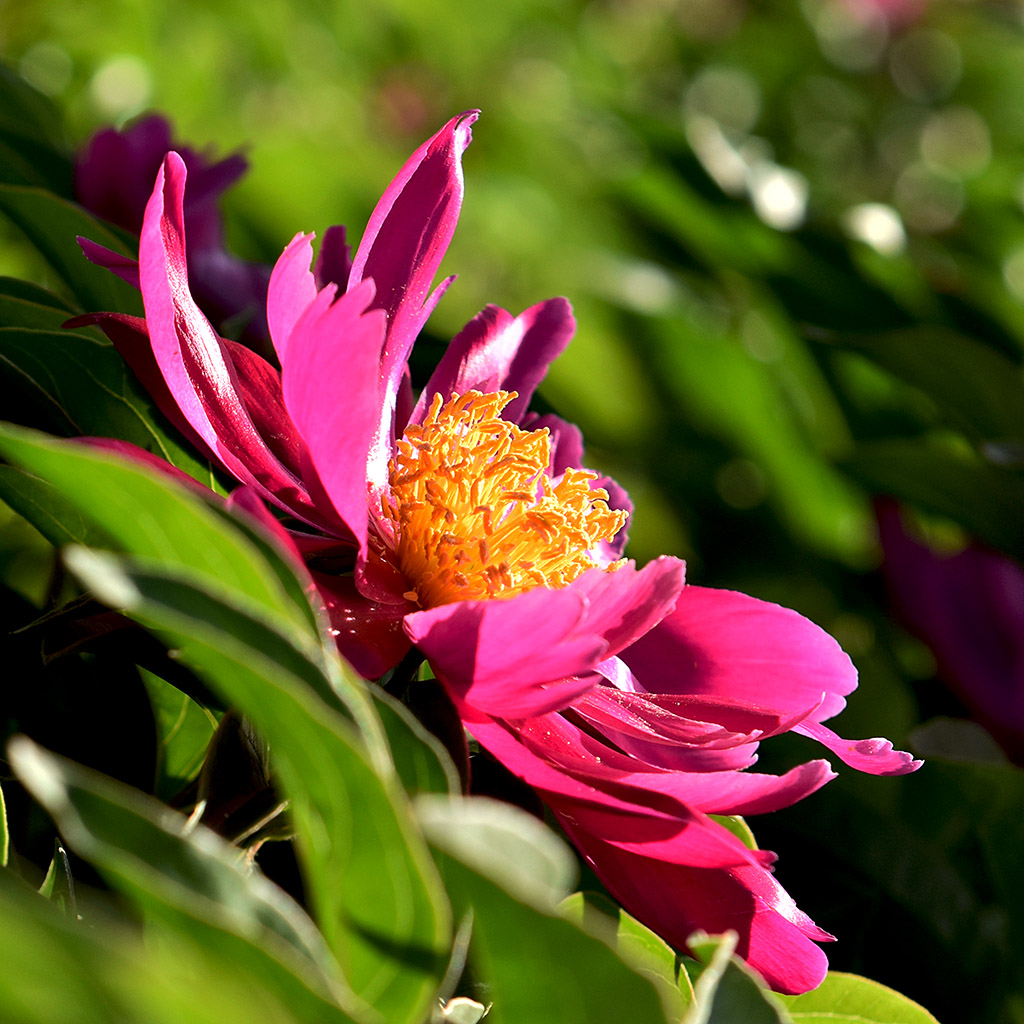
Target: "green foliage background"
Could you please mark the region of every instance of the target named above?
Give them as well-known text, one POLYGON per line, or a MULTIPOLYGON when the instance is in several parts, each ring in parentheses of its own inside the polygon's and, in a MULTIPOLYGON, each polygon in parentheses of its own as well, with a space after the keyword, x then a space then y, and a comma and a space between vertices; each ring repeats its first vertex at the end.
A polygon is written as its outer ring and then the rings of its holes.
MULTIPOLYGON (((356 238, 383 186, 414 146, 461 109, 482 108, 465 162, 468 196, 444 270, 459 274, 417 351, 427 365, 449 337, 488 301, 516 311, 555 293, 569 296, 578 314, 578 337, 542 387, 543 399, 583 427, 591 460, 625 483, 637 505, 629 552, 641 562, 664 551, 686 557, 690 582, 741 589, 796 608, 835 634, 856 661, 863 681, 841 723, 845 735, 887 735, 902 747, 922 721, 965 714, 939 682, 929 652, 895 625, 881 585, 871 500, 877 492, 900 497, 934 518, 947 540, 963 530, 1018 558, 1024 557, 1022 494, 1024 299, 1024 107, 1024 38, 1019 5, 1008 3, 691 0, 523 1, 476 7, 407 0, 372 5, 328 2, 0 3, 0 56, 60 108, 67 151, 100 125, 155 108, 173 118, 179 139, 223 153, 244 147, 252 169, 225 201, 230 245, 241 256, 271 262, 295 232, 345 223, 356 238), (869 244, 856 237, 867 203, 897 212, 905 233, 869 244), (771 181, 805 214, 782 229, 772 224, 771 181)), ((1013 869, 1024 858, 1019 812, 1024 780, 1008 763, 974 764, 958 731, 949 753, 906 779, 841 778, 807 803, 753 825, 761 844, 780 851, 779 877, 805 910, 842 940, 828 952, 835 967, 867 974, 915 997, 945 1021, 1024 1021, 1022 912, 1013 869)), ((49 550, 13 515, 0 528, 0 563, 12 619, 22 625, 46 597, 49 550)), ((0 220, 0 273, 68 290, 7 219, 0 220)), ((764 750, 762 765, 781 769, 808 755, 796 741, 764 750)), ((25 180, 58 181, 67 169, 23 155, 25 180)), ((98 735, 64 752, 97 765, 98 735)), ((76 423, 55 423, 48 429, 76 434, 76 423)))

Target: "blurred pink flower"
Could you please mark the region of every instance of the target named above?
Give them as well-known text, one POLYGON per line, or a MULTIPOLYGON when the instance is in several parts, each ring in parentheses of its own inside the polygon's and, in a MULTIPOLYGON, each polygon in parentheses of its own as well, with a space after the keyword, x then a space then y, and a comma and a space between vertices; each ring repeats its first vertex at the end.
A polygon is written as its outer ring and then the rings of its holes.
MULTIPOLYGON (((168 151, 177 150, 189 174, 189 190, 183 211, 189 239, 188 265, 197 303, 218 326, 230 320, 244 328, 242 336, 252 345, 266 338, 265 306, 270 267, 235 259, 224 249, 222 220, 218 207, 220 195, 247 171, 247 161, 237 153, 217 162, 193 149, 174 144, 170 123, 160 115, 149 115, 120 130, 109 128, 98 131, 82 148, 75 159, 74 184, 77 199, 88 211, 137 235, 141 230, 153 182, 168 151)), ((122 276, 137 285, 137 276, 126 263, 122 276)))
POLYGON ((956 554, 940 554, 916 537, 905 524, 898 504, 884 499, 876 507, 884 558, 883 569, 892 600, 902 620, 935 654, 939 676, 968 708, 973 717, 990 732, 1014 761, 1024 764, 1024 567, 1009 557, 974 542, 956 554))
POLYGON ((141 234, 139 274, 147 320, 106 313, 80 318, 102 326, 172 420, 239 481, 292 519, 291 537, 306 556, 326 604, 341 652, 368 678, 380 677, 415 647, 427 658, 474 737, 541 794, 611 891, 634 913, 681 947, 694 928, 738 930, 744 956, 780 991, 802 991, 819 983, 828 964, 815 942, 830 938, 798 910, 768 871, 774 855, 749 849, 709 814, 759 813, 791 804, 833 777, 827 761, 814 761, 779 777, 749 773, 759 740, 790 730, 819 741, 852 766, 878 774, 900 774, 918 765, 883 740, 844 741, 820 723, 840 711, 857 682, 854 669, 832 637, 792 611, 738 594, 685 586, 681 561, 663 556, 641 569, 621 558, 630 503, 619 486, 583 468, 579 429, 555 417, 530 414, 527 406, 548 365, 567 345, 576 325, 565 299, 547 300, 516 316, 490 305, 457 335, 417 399, 409 386, 408 356, 415 338, 452 278, 430 288, 457 222, 463 195, 461 162, 476 111, 453 119, 415 152, 385 191, 351 262, 338 229, 328 230, 314 273, 310 235, 296 235, 273 269, 266 316, 281 372, 241 346, 218 338, 189 293, 184 222, 185 164, 172 152, 158 175, 141 234))

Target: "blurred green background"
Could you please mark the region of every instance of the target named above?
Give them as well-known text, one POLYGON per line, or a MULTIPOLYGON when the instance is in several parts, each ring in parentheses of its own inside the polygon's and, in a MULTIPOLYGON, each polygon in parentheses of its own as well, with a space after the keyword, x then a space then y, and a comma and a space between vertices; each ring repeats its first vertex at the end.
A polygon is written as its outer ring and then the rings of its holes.
MULTIPOLYGON (((354 241, 385 184, 415 146, 461 109, 482 108, 465 161, 467 202, 443 271, 460 275, 434 315, 420 349, 426 361, 488 301, 516 311, 552 295, 568 295, 578 313, 578 337, 543 385, 543 399, 585 430, 591 462, 618 477, 637 503, 629 552, 642 562, 664 551, 686 557, 690 582, 735 588, 797 608, 832 632, 856 660, 863 683, 840 724, 844 735, 887 735, 902 746, 920 722, 964 711, 939 683, 929 650, 893 624, 881 580, 871 498, 889 493, 925 512, 954 546, 965 531, 1020 559, 1024 386, 1024 7, 1016 3, 912 0, 590 0, 523 0, 475 6, 411 0, 365 4, 321 2, 36 3, 0 0, 0 56, 63 111, 69 149, 100 127, 154 109, 171 117, 180 140, 224 154, 242 148, 252 168, 225 201, 230 248, 247 258, 271 262, 295 232, 346 223, 354 241)), ((946 1020, 1024 1020, 1018 967, 1024 945, 1000 865, 1024 858, 1011 794, 1024 792, 1018 771, 1006 767, 990 785, 971 767, 935 763, 901 781, 844 777, 812 802, 753 826, 763 844, 781 850, 780 879, 813 917, 844 940, 830 951, 834 965, 862 971, 905 990, 946 1020), (1004 837, 1004 852, 979 858, 994 834, 1004 837), (977 992, 991 1000, 978 1017, 977 992)), ((6 223, 0 225, 0 272, 58 286, 6 223)), ((807 757, 807 745, 781 743, 762 763, 777 768, 807 757)), ((10 541, 4 571, 16 578, 10 541)))

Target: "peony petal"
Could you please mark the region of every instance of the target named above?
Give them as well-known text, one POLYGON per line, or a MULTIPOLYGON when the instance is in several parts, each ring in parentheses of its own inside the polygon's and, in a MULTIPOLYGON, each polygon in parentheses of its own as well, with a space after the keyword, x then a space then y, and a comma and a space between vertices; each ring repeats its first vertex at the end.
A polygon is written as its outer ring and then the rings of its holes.
POLYGON ((638 571, 631 562, 611 571, 596 569, 585 572, 570 584, 568 588, 583 597, 586 603, 584 626, 603 636, 607 644, 606 658, 617 654, 649 631, 670 612, 684 590, 685 563, 671 556, 660 556, 638 571))
POLYGON ((317 288, 321 289, 328 284, 336 285, 338 292, 343 293, 348 289, 352 264, 350 249, 346 239, 346 227, 337 225, 327 228, 321 243, 313 273, 317 288))
POLYGON ((284 366, 288 341, 292 331, 300 316, 316 297, 317 289, 310 267, 312 260, 312 234, 304 234, 300 232, 293 238, 276 262, 271 274, 267 295, 267 323, 280 366, 284 366))
POLYGON ((313 576, 325 605, 331 625, 331 632, 343 657, 366 679, 377 679, 400 662, 412 646, 402 629, 402 609, 393 605, 383 605, 369 601, 359 593, 352 576, 338 576, 312 572, 313 576))
POLYGON ((610 892, 631 913, 678 949, 685 949, 688 938, 696 929, 716 935, 734 929, 739 935, 737 951, 776 991, 793 994, 803 992, 820 985, 828 968, 827 956, 815 943, 833 939, 805 916, 767 870, 757 864, 720 869, 699 868, 660 860, 617 849, 584 832, 559 816, 571 840, 578 846, 610 892))
POLYGON ((228 351, 194 302, 188 288, 183 211, 186 171, 180 156, 170 152, 164 161, 146 212, 140 244, 140 278, 152 350, 169 391, 188 422, 229 471, 241 481, 255 487, 261 495, 295 515, 320 525, 321 519, 307 502, 303 483, 277 459, 258 432, 246 408, 228 351))
POLYGON ((593 677, 583 678, 603 656, 606 646, 600 635, 581 627, 586 602, 570 588, 556 590, 540 587, 509 599, 457 602, 410 614, 405 619, 405 632, 427 657, 448 690, 472 706, 497 717, 522 718, 563 707, 596 684, 593 677))
POLYGON ((77 241, 87 259, 94 264, 110 271, 130 285, 140 289, 139 265, 137 260, 121 254, 81 236, 76 236, 77 241))
POLYGON ((891 742, 883 738, 874 738, 859 740, 845 740, 822 724, 810 720, 794 726, 793 731, 820 742, 851 767, 870 774, 888 776, 906 774, 917 770, 923 762, 915 759, 908 753, 894 750, 891 742))
POLYGON ((471 127, 479 112, 470 111, 454 118, 413 153, 383 194, 371 216, 352 263, 349 288, 372 277, 376 288, 376 305, 387 314, 387 334, 381 364, 383 391, 380 431, 371 462, 370 478, 378 488, 384 485, 397 392, 404 373, 412 344, 450 279, 431 293, 431 285, 452 237, 460 213, 464 191, 461 158, 471 139, 471 127))
POLYGON ((518 396, 502 412, 503 419, 517 423, 524 415, 534 392, 553 360, 564 350, 576 328, 569 302, 558 297, 536 305, 514 318, 504 310, 490 304, 453 339, 421 394, 413 415, 413 422, 421 422, 435 394, 441 394, 445 401, 452 394, 463 394, 472 389, 485 393, 501 390, 518 392, 518 396))
POLYGON ((373 282, 364 282, 332 303, 333 285, 321 291, 295 324, 287 344, 287 358, 282 371, 284 402, 301 435, 314 470, 334 509, 356 539, 361 559, 366 557, 368 524, 366 474, 368 452, 379 418, 378 369, 385 328, 384 314, 378 310, 366 311, 373 298, 373 282))
POLYGON ((688 586, 682 592, 672 614, 622 654, 642 689, 657 693, 717 695, 758 707, 798 713, 821 703, 812 717, 820 721, 838 713, 845 705, 844 696, 856 688, 856 669, 832 637, 797 612, 735 592, 688 586))

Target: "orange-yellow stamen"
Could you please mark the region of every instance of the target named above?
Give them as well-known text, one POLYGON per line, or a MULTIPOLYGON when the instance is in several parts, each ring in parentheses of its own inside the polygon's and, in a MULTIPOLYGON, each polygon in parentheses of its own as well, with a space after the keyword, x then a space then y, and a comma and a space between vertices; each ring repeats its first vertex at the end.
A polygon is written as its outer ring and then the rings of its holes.
POLYGON ((422 425, 408 426, 389 466, 390 496, 382 501, 383 512, 394 525, 396 562, 412 586, 407 596, 427 608, 459 600, 514 596, 538 586, 562 587, 596 564, 591 553, 599 542, 611 539, 623 525, 628 513, 609 509, 607 491, 589 486, 596 473, 568 468, 556 484, 547 475, 550 450, 548 430, 525 431, 499 417, 516 392, 468 393, 445 402, 436 394, 422 425))

